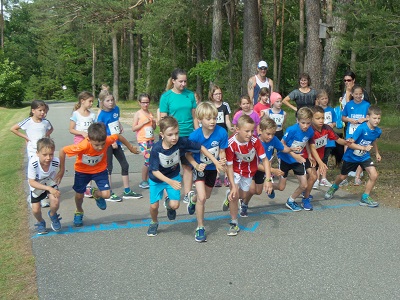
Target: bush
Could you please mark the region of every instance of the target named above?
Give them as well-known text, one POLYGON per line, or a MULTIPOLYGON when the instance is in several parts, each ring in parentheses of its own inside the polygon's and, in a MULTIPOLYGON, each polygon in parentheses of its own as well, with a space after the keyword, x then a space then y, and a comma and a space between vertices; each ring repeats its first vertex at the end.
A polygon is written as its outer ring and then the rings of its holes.
POLYGON ((4 59, 0 64, 0 106, 12 107, 21 106, 24 96, 24 88, 22 82, 22 75, 19 68, 14 66, 14 63, 9 61, 8 59, 4 59))

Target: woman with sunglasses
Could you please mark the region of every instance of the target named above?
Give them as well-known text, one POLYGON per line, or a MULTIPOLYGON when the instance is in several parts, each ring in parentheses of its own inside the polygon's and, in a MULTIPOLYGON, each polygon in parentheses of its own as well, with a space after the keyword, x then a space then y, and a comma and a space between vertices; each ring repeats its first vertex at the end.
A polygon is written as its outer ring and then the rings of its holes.
MULTIPOLYGON (((349 101, 353 100, 352 92, 351 92, 355 84, 355 81, 356 77, 355 73, 351 71, 347 71, 344 75, 344 83, 345 89, 342 97, 339 98, 340 105, 342 110, 349 101)), ((362 100, 364 100, 370 103, 369 98, 367 92, 363 89, 363 96, 362 100)))

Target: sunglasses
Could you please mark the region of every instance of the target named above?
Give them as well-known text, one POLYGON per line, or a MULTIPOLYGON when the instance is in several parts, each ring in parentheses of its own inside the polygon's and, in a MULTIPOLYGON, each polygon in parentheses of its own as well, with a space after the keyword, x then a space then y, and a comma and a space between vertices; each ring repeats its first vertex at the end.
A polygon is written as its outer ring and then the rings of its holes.
POLYGON ((267 70, 267 68, 265 67, 262 67, 258 69, 262 70, 267 70))
POLYGON ((342 81, 346 82, 350 82, 354 80, 352 79, 345 79, 342 81))

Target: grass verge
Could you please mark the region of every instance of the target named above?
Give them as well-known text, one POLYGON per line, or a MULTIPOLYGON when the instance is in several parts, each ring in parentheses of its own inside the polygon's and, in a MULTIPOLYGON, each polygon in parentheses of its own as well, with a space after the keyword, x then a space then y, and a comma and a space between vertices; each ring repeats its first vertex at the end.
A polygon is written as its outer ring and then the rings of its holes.
POLYGON ((0 118, 4 124, 0 132, 0 143, 2 147, 0 154, 0 163, 1 167, 0 174, 1 205, 0 218, 0 299, 38 299, 36 282, 35 263, 32 253, 32 249, 28 226, 26 198, 23 188, 25 179, 23 161, 25 151, 22 139, 12 134, 9 130, 10 127, 28 115, 28 108, 16 110, 0 108, 0 118))

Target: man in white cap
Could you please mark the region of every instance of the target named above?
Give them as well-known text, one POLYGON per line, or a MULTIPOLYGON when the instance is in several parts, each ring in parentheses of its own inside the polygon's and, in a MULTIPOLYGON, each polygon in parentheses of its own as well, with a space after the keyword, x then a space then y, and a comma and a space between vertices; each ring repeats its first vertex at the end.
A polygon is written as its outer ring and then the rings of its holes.
POLYGON ((273 90, 273 81, 270 79, 266 77, 267 72, 268 68, 268 64, 264 61, 260 61, 257 66, 258 70, 257 74, 249 78, 248 83, 248 94, 249 96, 253 101, 254 106, 258 101, 259 92, 261 88, 265 87, 269 88, 270 92, 274 91, 273 90))

